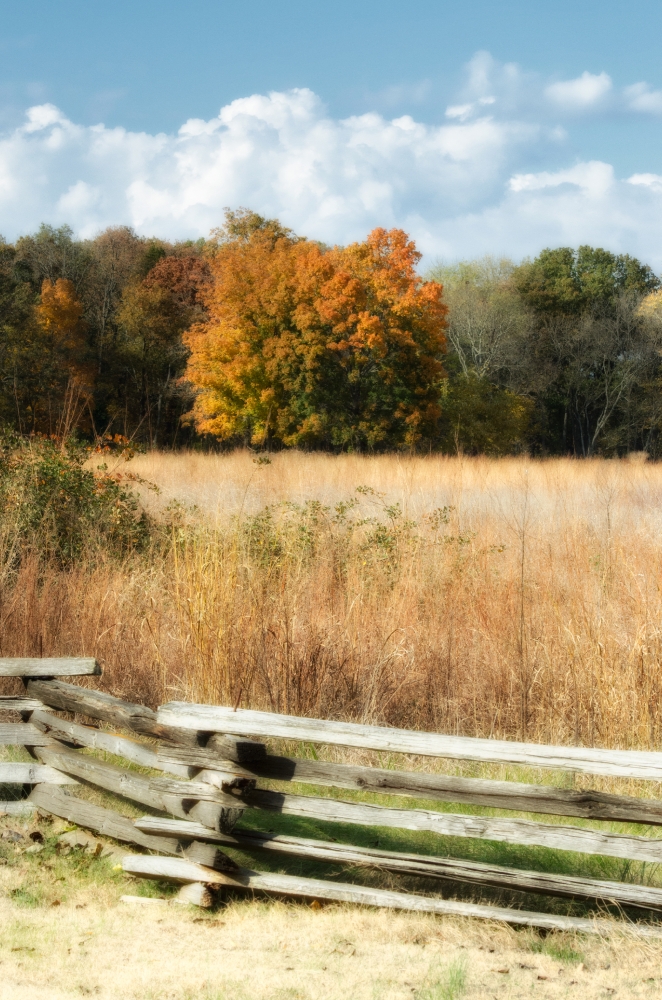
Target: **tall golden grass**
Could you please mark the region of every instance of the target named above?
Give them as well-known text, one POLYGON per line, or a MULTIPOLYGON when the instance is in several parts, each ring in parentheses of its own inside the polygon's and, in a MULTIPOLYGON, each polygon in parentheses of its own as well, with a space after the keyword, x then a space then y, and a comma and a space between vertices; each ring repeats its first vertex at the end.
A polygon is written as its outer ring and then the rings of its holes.
POLYGON ((145 493, 145 503, 172 525, 166 542, 120 565, 99 553, 70 571, 60 571, 33 556, 2 589, 0 619, 3 655, 94 654, 104 663, 104 684, 116 693, 155 704, 174 697, 476 735, 624 747, 659 747, 662 731, 662 467, 636 459, 613 461, 331 456, 283 453, 259 465, 249 453, 224 455, 150 454, 133 459, 133 470, 161 487, 160 497, 145 493), (341 520, 334 506, 352 498, 360 503, 341 520), (271 504, 271 519, 259 514, 271 504))

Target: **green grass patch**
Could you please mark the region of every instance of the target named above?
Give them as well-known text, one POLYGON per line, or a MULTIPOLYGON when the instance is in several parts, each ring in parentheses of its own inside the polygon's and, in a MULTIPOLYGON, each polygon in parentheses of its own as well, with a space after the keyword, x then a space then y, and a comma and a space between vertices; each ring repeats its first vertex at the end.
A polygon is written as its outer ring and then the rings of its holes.
POLYGON ((584 954, 576 946, 576 941, 565 936, 555 934, 534 939, 530 945, 530 950, 535 953, 547 955, 564 964, 578 964, 584 961, 584 954))
POLYGON ((416 995, 417 1000, 458 1000, 464 994, 467 984, 467 961, 465 956, 460 956, 445 967, 428 974, 428 981, 416 995))

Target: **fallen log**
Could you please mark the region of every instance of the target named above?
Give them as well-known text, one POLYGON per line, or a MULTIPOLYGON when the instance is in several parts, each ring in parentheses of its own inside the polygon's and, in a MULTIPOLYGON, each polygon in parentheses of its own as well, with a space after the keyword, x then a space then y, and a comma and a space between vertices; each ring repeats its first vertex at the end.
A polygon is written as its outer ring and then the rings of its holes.
POLYGON ((280 895, 310 898, 411 911, 480 918, 520 925, 567 931, 607 935, 614 932, 625 931, 645 938, 662 939, 662 929, 645 925, 619 924, 612 921, 561 916, 389 891, 344 883, 335 883, 317 879, 240 869, 232 872, 218 872, 184 859, 135 856, 124 858, 123 867, 126 873, 139 877, 183 883, 197 882, 212 886, 225 886, 240 890, 251 890, 280 895))

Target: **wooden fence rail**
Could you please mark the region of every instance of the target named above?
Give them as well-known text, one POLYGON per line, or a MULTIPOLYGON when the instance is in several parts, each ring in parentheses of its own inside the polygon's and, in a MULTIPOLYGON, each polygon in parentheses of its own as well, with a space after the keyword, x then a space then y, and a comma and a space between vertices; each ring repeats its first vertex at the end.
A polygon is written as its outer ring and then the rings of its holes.
POLYGON ((222 707, 174 702, 161 707, 157 713, 157 721, 165 726, 200 731, 208 731, 286 739, 414 755, 430 756, 493 763, 498 762, 538 768, 556 768, 596 775, 662 780, 662 753, 553 746, 487 739, 451 736, 342 722, 310 719, 222 707))
MULTIPOLYGON (((380 868, 403 876, 601 902, 662 913, 662 888, 354 846, 334 841, 272 835, 235 826, 247 809, 257 809, 334 824, 429 831, 443 837, 464 837, 655 863, 662 861, 662 837, 617 833, 594 826, 551 823, 524 818, 404 808, 403 798, 457 803, 500 810, 662 826, 662 801, 537 785, 286 757, 270 753, 263 739, 285 739, 414 755, 570 770, 594 774, 662 780, 662 753, 563 747, 458 737, 175 702, 155 711, 99 691, 54 679, 60 676, 93 676, 100 671, 95 659, 0 659, 0 676, 23 677, 26 696, 1 696, 0 713, 20 715, 23 721, 0 723, 0 743, 26 747, 34 761, 0 763, 0 783, 33 786, 29 801, 0 802, 0 815, 35 807, 159 856, 131 856, 124 867, 132 876, 169 879, 202 888, 183 892, 182 901, 209 900, 206 885, 441 913, 457 913, 541 927, 603 932, 615 924, 367 888, 363 886, 238 868, 222 847, 348 866, 380 868), (259 785, 264 780, 399 796, 396 807, 274 790, 259 785), (80 789, 88 784, 159 813, 133 822, 119 811, 87 802, 80 789), (58 711, 81 716, 130 733, 128 737, 61 716, 58 711), (98 757, 99 753, 127 763, 122 766, 98 757)), ((662 937, 662 928, 635 924, 636 933, 662 937)))
POLYGON ((77 658, 65 657, 63 658, 0 658, 0 677, 42 677, 89 675, 101 675, 101 667, 95 658, 77 658))
MULTIPOLYGON (((240 773, 245 776, 347 789, 477 805, 499 809, 662 826, 662 801, 641 799, 587 790, 578 791, 550 786, 394 770, 314 760, 290 758, 264 754, 251 760, 244 759, 240 773)), ((208 747, 184 746, 163 743, 158 752, 158 760, 163 765, 188 764, 209 770, 232 771, 232 764, 208 747)))

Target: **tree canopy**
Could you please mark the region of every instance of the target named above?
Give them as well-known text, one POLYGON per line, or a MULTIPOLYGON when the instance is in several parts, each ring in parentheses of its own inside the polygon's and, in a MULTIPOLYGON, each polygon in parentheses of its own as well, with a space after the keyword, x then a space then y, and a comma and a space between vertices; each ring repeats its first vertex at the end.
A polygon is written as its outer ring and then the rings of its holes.
POLYGON ((196 429, 224 440, 316 447, 363 448, 413 447, 423 441, 433 442, 440 413, 439 400, 443 369, 446 312, 440 284, 422 280, 415 270, 421 256, 403 231, 375 229, 363 243, 329 249, 295 236, 275 223, 253 215, 229 219, 210 262, 212 279, 203 298, 209 318, 191 327, 184 339, 191 352, 185 375, 197 391, 193 412, 196 429))
POLYGON ((650 267, 631 256, 589 246, 549 248, 522 264, 490 257, 434 267, 423 279, 420 254, 404 231, 376 229, 364 241, 336 248, 300 237, 277 220, 241 208, 229 212, 207 240, 176 242, 139 236, 126 226, 110 227, 93 239, 79 240, 68 226, 44 226, 10 244, 0 238, 0 423, 24 433, 60 436, 75 430, 88 440, 117 433, 147 446, 318 448, 337 450, 419 449, 494 454, 621 454, 635 449, 662 455, 662 285, 650 267))

